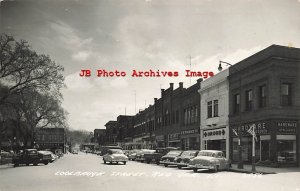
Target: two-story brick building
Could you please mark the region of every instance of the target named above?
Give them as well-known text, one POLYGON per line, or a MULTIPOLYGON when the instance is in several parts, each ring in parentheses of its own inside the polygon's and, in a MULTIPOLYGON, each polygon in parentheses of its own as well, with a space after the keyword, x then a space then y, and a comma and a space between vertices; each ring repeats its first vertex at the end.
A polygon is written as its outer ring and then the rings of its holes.
POLYGON ((251 136, 247 131, 251 125, 256 125, 255 131, 258 139, 255 150, 256 154, 256 160, 263 164, 272 165, 294 165, 299 164, 299 152, 300 148, 299 133, 300 105, 300 49, 273 45, 243 60, 229 68, 229 125, 231 130, 235 130, 237 135, 230 130, 230 138, 231 146, 230 153, 231 157, 234 161, 238 161, 238 143, 240 138, 242 149, 242 158, 244 162, 250 162, 252 153, 252 140, 251 136))

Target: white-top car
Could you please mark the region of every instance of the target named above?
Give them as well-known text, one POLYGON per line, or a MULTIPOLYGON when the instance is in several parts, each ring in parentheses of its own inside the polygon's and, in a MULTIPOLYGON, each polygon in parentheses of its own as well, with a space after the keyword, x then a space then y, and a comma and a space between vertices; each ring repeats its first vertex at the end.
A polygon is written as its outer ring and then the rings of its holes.
POLYGON ((128 158, 121 149, 109 149, 105 155, 103 155, 103 160, 105 165, 107 161, 108 162, 111 164, 114 162, 117 163, 121 162, 125 165, 128 160, 128 158))

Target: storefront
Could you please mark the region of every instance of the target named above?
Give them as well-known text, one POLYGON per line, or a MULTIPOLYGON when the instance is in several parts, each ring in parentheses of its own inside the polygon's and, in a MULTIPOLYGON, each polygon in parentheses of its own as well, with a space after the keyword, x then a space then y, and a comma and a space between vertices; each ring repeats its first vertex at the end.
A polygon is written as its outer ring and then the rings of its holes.
POLYGON ((168 146, 171 147, 176 147, 180 148, 180 133, 172 133, 174 134, 169 134, 168 137, 168 146))
POLYGON ((165 136, 163 135, 158 135, 160 136, 156 136, 156 144, 157 148, 162 148, 166 146, 165 141, 165 136))
MULTIPOLYGON (((250 123, 246 124, 242 124, 240 127, 236 126, 231 127, 241 136, 242 158, 245 163, 250 163, 252 154, 252 136, 247 132, 251 125, 255 124, 256 129, 255 132, 257 136, 256 144, 255 148, 256 162, 263 165, 282 166, 296 166, 299 159, 297 157, 298 154, 297 149, 297 134, 298 122, 295 120, 271 120, 267 121, 263 121, 250 123)), ((232 132, 233 150, 232 157, 233 161, 238 161, 238 143, 240 138, 233 133, 232 132)))
POLYGON ((218 128, 211 129, 205 130, 203 130, 202 134, 202 138, 203 144, 201 148, 201 149, 212 150, 222 150, 226 157, 227 156, 229 155, 229 146, 228 127, 222 127, 218 128))
POLYGON ((181 142, 181 149, 184 150, 199 150, 200 148, 200 135, 198 127, 197 129, 183 130, 182 130, 180 134, 181 142))

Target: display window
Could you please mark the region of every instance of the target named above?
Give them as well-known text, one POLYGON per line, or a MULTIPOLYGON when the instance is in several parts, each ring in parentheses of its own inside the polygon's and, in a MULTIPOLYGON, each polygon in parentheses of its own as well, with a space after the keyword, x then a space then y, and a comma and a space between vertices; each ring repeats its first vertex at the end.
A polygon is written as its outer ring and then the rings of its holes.
POLYGON ((296 136, 294 135, 277 135, 277 159, 278 163, 292 163, 296 162, 296 136))

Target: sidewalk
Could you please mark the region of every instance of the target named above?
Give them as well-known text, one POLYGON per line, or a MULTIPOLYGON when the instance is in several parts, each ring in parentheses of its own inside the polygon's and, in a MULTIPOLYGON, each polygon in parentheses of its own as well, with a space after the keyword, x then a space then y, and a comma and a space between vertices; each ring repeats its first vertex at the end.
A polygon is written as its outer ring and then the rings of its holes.
POLYGON ((14 167, 13 164, 9 163, 10 164, 0 164, 0 169, 3 169, 10 168, 14 167))
MULTIPOLYGON (((296 172, 300 172, 300 167, 290 167, 278 168, 262 166, 256 166, 256 173, 265 174, 274 174, 281 173, 296 172)), ((247 173, 253 173, 252 170, 252 165, 248 165, 244 164, 243 167, 244 167, 243 169, 239 169, 237 168, 237 164, 232 164, 232 168, 228 171, 234 172, 247 173)))

